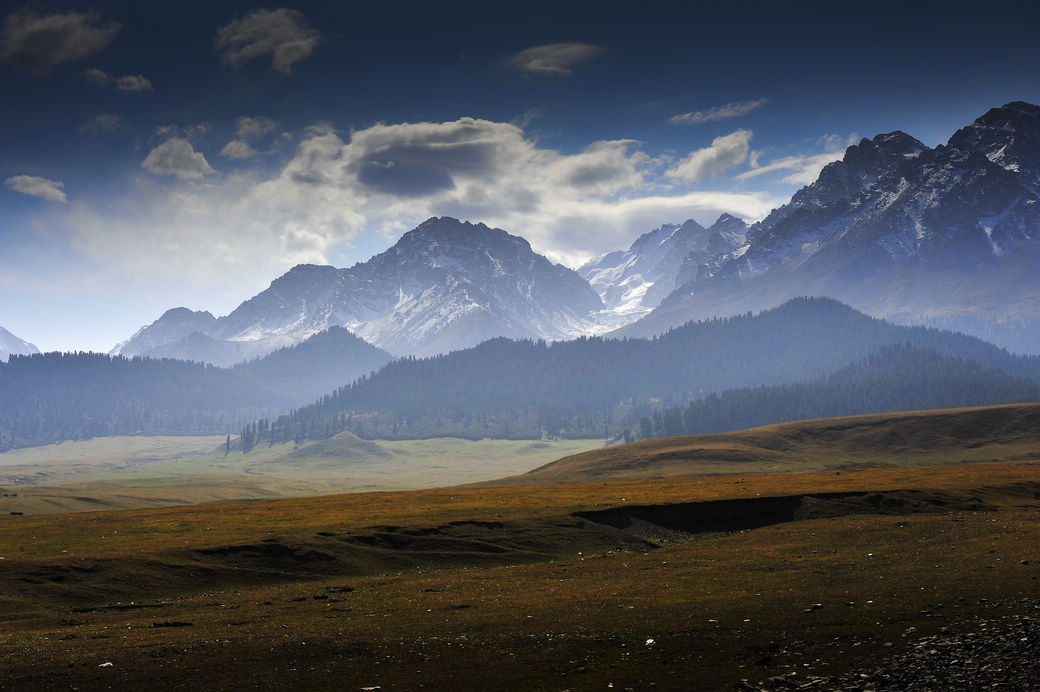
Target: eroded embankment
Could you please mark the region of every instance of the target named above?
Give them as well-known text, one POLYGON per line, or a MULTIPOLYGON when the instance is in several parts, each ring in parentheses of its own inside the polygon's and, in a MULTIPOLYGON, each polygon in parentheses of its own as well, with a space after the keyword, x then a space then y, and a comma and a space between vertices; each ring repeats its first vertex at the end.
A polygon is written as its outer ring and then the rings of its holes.
POLYGON ((781 523, 864 514, 893 515, 963 511, 994 511, 1000 508, 993 501, 1001 498, 1040 499, 1040 483, 1027 483, 1003 488, 989 488, 974 492, 952 492, 928 490, 896 490, 822 493, 671 504, 627 506, 595 511, 578 512, 572 515, 585 521, 588 527, 605 533, 626 544, 642 543, 647 547, 754 529, 781 523))

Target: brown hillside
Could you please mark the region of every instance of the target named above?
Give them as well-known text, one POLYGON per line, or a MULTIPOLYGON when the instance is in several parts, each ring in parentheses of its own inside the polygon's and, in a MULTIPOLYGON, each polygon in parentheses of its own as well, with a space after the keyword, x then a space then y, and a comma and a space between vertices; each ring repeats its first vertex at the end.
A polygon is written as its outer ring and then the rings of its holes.
POLYGON ((908 465, 946 464, 1034 459, 1040 457, 1040 405, 1026 404, 989 407, 889 413, 794 422, 725 433, 664 438, 600 449, 565 457, 530 472, 482 485, 516 485, 639 479, 691 475, 803 471, 908 465))

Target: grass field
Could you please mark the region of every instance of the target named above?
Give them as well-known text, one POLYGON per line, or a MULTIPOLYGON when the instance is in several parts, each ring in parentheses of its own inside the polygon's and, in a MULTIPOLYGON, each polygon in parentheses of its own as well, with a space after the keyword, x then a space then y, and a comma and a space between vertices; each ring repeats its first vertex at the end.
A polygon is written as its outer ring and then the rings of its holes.
POLYGON ((0 454, 0 514, 16 511, 31 514, 161 506, 227 500, 309 496, 353 491, 413 489, 461 484, 525 472, 553 460, 602 445, 601 441, 526 441, 438 439, 409 441, 363 441, 346 432, 324 441, 256 447, 246 454, 234 449, 225 457, 224 437, 116 437, 17 450, 0 454))
MULTIPOLYGON (((1040 452, 1027 460, 831 469, 813 472, 691 476, 565 484, 368 493, 65 515, 0 517, 0 645, 5 688, 191 688, 426 689, 728 689, 741 678, 755 682, 795 671, 803 682, 870 665, 885 656, 910 649, 921 636, 976 627, 979 619, 1035 612, 1040 603, 1040 452)), ((989 421, 1009 421, 1018 414, 1007 409, 989 421)), ((928 432, 923 420, 912 420, 915 436, 928 432)), ((947 423, 937 419, 931 433, 938 435, 947 423)))
POLYGON ((696 475, 836 470, 1035 459, 1040 449, 1040 404, 1021 404, 1001 406, 866 415, 779 424, 728 433, 664 438, 590 451, 558 460, 519 476, 493 481, 487 485, 576 482, 696 475))

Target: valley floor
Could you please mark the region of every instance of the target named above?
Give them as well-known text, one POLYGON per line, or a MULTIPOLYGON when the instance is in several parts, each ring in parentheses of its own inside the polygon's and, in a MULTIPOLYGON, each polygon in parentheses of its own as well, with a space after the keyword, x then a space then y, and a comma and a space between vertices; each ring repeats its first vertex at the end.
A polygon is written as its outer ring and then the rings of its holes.
MULTIPOLYGON (((948 646, 934 643, 984 627, 1016 632, 1012 617, 1034 615, 1040 604, 1040 454, 1028 461, 781 474, 668 478, 561 485, 377 493, 68 515, 0 517, 0 651, 6 689, 252 688, 277 689, 731 689, 745 679, 747 687, 827 689, 839 685, 836 677, 948 646), (760 512, 757 527, 698 523, 697 503, 723 500, 734 508, 763 506, 763 497, 792 510, 760 512)), ((1036 659, 1035 641, 1016 654, 1036 659)))
POLYGON ((0 515, 18 511, 26 515, 108 509, 127 509, 207 502, 313 496, 343 492, 403 490, 456 485, 523 473, 559 458, 601 447, 603 440, 559 440, 537 441, 437 439, 396 441, 365 441, 345 432, 330 439, 296 444, 259 445, 245 454, 236 448, 225 454, 225 437, 110 437, 14 450, 0 454, 0 515))

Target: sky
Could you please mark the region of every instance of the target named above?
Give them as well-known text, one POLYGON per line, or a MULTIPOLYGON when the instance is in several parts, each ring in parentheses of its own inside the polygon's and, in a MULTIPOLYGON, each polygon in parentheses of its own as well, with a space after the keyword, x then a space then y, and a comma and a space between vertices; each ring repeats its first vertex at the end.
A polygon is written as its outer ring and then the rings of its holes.
POLYGON ((679 2, 371 3, 129 2, 0 3, 0 325, 43 350, 108 350, 171 307, 183 306, 225 315, 297 263, 352 265, 382 251, 426 218, 445 215, 496 226, 526 238, 536 250, 572 268, 606 251, 627 248, 641 232, 691 218, 708 225, 723 212, 754 222, 779 205, 859 139, 899 129, 934 147, 989 109, 1017 99, 1040 103, 1039 4, 993 0, 965 13, 949 2, 679 2))

